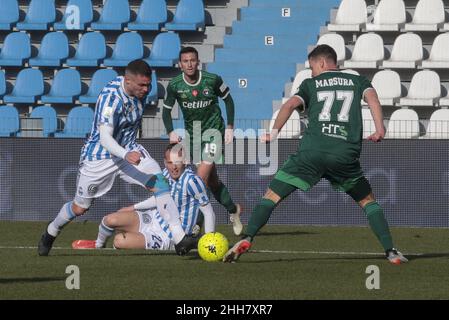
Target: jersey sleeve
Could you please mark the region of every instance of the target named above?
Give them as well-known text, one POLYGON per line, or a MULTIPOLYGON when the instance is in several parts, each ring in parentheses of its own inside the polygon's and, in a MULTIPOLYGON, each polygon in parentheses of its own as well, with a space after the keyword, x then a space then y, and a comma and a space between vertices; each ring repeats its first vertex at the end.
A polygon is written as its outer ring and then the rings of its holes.
POLYGON ((174 87, 173 86, 172 82, 170 82, 167 87, 166 94, 166 96, 163 103, 163 107, 171 110, 173 107, 176 101, 176 91, 174 87))
POLYGON ((374 89, 370 81, 365 77, 361 76, 360 79, 360 91, 362 95, 361 98, 364 99, 365 93, 368 89, 374 89))
POLYGON ((303 102, 303 109, 306 109, 310 100, 310 96, 307 84, 307 80, 309 79, 307 79, 303 81, 297 91, 294 95, 300 98, 303 102))
POLYGON ((220 76, 217 76, 214 87, 215 91, 216 94, 223 99, 226 99, 230 93, 230 89, 220 76))
POLYGON ((207 205, 209 203, 209 199, 207 194, 207 190, 205 185, 201 178, 197 176, 191 176, 188 180, 187 185, 188 185, 187 189, 188 193, 196 199, 201 206, 207 205))
POLYGON ((119 116, 121 112, 123 103, 121 99, 117 95, 113 94, 109 94, 99 101, 99 105, 97 109, 100 114, 99 117, 99 124, 106 124, 112 126, 116 123, 119 116))

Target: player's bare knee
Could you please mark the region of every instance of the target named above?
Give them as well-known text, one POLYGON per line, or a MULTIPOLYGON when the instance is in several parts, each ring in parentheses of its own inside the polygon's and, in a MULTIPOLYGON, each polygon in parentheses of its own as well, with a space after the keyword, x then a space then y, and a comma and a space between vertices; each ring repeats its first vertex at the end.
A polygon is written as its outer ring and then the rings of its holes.
POLYGON ((113 228, 117 223, 117 218, 112 214, 107 214, 103 219, 103 223, 107 226, 113 228))
POLYGON ((263 197, 265 199, 271 200, 272 202, 276 204, 280 201, 281 197, 273 191, 270 189, 268 189, 263 197))
POLYGON ((363 208, 370 203, 376 201, 374 196, 373 193, 370 193, 363 199, 359 201, 358 202, 358 203, 361 208, 363 208))
POLYGON ((76 216, 80 216, 84 215, 87 211, 89 209, 85 208, 84 208, 78 205, 74 202, 72 202, 72 211, 76 216))
POLYGON ((113 244, 114 248, 119 249, 121 249, 125 247, 125 245, 126 237, 124 233, 118 233, 114 238, 113 244))

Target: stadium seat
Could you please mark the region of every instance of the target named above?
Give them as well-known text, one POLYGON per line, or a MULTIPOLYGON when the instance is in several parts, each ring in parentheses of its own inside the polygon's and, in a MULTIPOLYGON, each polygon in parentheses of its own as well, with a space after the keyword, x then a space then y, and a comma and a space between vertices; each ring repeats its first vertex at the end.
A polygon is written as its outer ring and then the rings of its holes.
POLYGON ((404 31, 437 31, 443 24, 445 20, 445 14, 444 5, 442 0, 420 0, 417 4, 414 13, 413 18, 411 23, 406 23, 404 27, 404 31))
POLYGON ((18 110, 13 106, 5 105, 0 107, 0 137, 7 137, 16 136, 20 129, 20 124, 18 110))
POLYGON ((152 72, 152 74, 151 89, 149 93, 146 98, 146 103, 149 104, 156 104, 158 100, 158 88, 157 75, 154 69, 152 72))
POLYGON ((106 84, 110 81, 116 78, 118 75, 116 71, 111 69, 100 69, 95 72, 92 78, 88 91, 85 95, 81 95, 79 98, 79 103, 84 103, 93 104, 97 102, 98 95, 106 84))
POLYGON ((181 49, 181 42, 178 34, 170 32, 166 33, 161 33, 156 36, 153 43, 151 50, 150 57, 144 60, 153 67, 172 67, 178 62, 179 58, 179 52, 181 49))
MULTIPOLYGON (((330 46, 336 51, 337 55, 337 64, 339 65, 343 64, 344 60, 346 60, 346 50, 344 38, 339 34, 329 33, 321 36, 320 37, 316 45, 326 44, 330 46)), ((305 65, 306 68, 309 68, 309 64, 308 60, 306 60, 305 65)))
POLYGON ((367 21, 367 11, 366 4, 364 0, 342 0, 337 12, 335 23, 327 25, 329 31, 359 31, 363 28, 367 21))
POLYGON ((85 67, 89 66, 94 67, 99 66, 101 60, 105 58, 106 54, 106 46, 105 39, 102 33, 96 32, 90 32, 84 34, 79 41, 78 48, 74 57, 67 59, 66 65, 70 66, 81 67, 85 67))
POLYGON ((304 69, 306 70, 302 70, 297 73, 293 82, 290 93, 290 97, 296 94, 301 84, 304 80, 312 77, 312 70, 310 69, 304 69))
POLYGON ((395 40, 392 50, 390 59, 383 61, 382 66, 384 68, 416 68, 417 64, 422 61, 423 57, 423 49, 421 37, 417 35, 412 33, 407 33, 405 34, 400 34, 395 40))
POLYGON ((69 0, 63 17, 61 21, 54 23, 54 30, 85 30, 89 26, 93 19, 93 11, 92 4, 91 0, 69 0), (79 20, 73 18, 79 14, 79 20))
POLYGON ((61 66, 64 61, 68 58, 69 54, 69 44, 67 36, 61 32, 52 32, 48 33, 43 37, 39 51, 38 56, 29 60, 29 66, 46 66, 57 67, 61 66))
POLYGON ((3 96, 6 92, 6 82, 5 75, 4 71, 0 70, 0 100, 2 100, 3 96))
POLYGON ((435 139, 449 139, 449 109, 444 108, 434 111, 430 117, 425 136, 422 138, 435 139))
POLYGON ((374 14, 373 23, 367 23, 366 28, 367 31, 399 31, 401 27, 405 24, 406 20, 406 11, 405 7, 404 0, 381 0, 376 9, 374 14))
POLYGON ((396 102, 398 102, 401 97, 401 83, 399 74, 397 72, 390 70, 383 70, 376 73, 373 77, 371 82, 377 93, 380 101, 381 105, 386 106, 394 106, 396 102))
POLYGON ((0 52, 0 66, 20 66, 24 65, 25 61, 31 56, 31 49, 30 38, 28 34, 21 32, 14 32, 8 34, 5 39, 2 48, 0 52))
POLYGON ((432 106, 436 104, 441 96, 441 92, 440 79, 439 75, 435 71, 427 70, 423 70, 418 72, 413 75, 408 93, 406 97, 400 99, 400 105, 405 106, 432 106))
POLYGON ((173 20, 169 23, 164 24, 167 30, 178 30, 176 31, 187 30, 194 31, 199 29, 203 29, 205 25, 205 20, 204 5, 202 0, 180 0, 177 5, 175 14, 173 20))
MULTIPOLYGON (((299 137, 301 134, 301 127, 300 114, 295 110, 285 124, 281 130, 279 131, 278 138, 290 138, 299 137)), ((269 127, 271 131, 272 130, 275 120, 278 115, 280 110, 276 110, 273 114, 272 119, 271 118, 269 127)))
POLYGON ((130 21, 130 9, 129 5, 128 0, 106 0, 103 7, 100 18, 98 21, 91 23, 91 28, 94 30, 122 30, 126 24, 130 21))
POLYGON ((35 103, 40 96, 44 93, 44 84, 43 75, 41 71, 36 69, 22 69, 19 73, 16 80, 12 93, 4 96, 4 101, 7 103, 35 103))
POLYGON ((48 94, 41 97, 41 101, 44 103, 65 103, 70 104, 74 102, 77 97, 81 94, 81 79, 80 74, 77 70, 73 69, 62 69, 57 72, 54 77, 51 87, 50 91, 48 94))
POLYGON ((371 112, 369 108, 362 108, 361 111, 362 111, 363 131, 362 137, 365 139, 376 131, 375 126, 375 125, 371 112))
POLYGON ((55 0, 31 0, 29 4, 27 13, 25 17, 24 21, 16 23, 17 29, 22 30, 48 30, 50 25, 54 23, 56 18, 55 0))
POLYGON ((403 108, 397 110, 392 113, 389 121, 385 138, 390 139, 405 139, 416 138, 420 135, 419 124, 419 120, 417 112, 411 109, 403 108))
POLYGON ((355 75, 360 75, 360 73, 355 70, 349 69, 341 69, 341 72, 355 75))
POLYGON ((91 130, 94 117, 94 112, 90 107, 84 106, 78 106, 72 108, 69 113, 67 117, 64 129, 62 132, 56 132, 54 137, 65 138, 84 138, 88 135, 91 130))
POLYGON ((160 30, 163 25, 167 20, 167 6, 165 0, 144 0, 141 4, 135 21, 128 23, 128 30, 151 30, 155 31, 160 30))
POLYGON ((2 0, 2 6, 0 12, 0 30, 11 30, 15 25, 19 19, 19 9, 18 0, 2 0))
POLYGON ((127 66, 130 61, 137 59, 141 59, 144 54, 144 46, 142 38, 138 33, 132 32, 128 32, 120 35, 117 39, 116 43, 115 48, 111 57, 104 60, 103 64, 106 66, 118 66, 122 67, 127 66))
POLYGON ((425 68, 435 69, 444 68, 449 68, 449 33, 442 33, 435 38, 431 49, 429 59, 422 61, 422 67, 425 68))
POLYGON ((43 131, 42 133, 44 137, 49 137, 54 135, 54 134, 57 130, 57 114, 54 108, 46 105, 47 106, 40 106, 33 108, 33 109, 30 115, 30 118, 41 118, 43 119, 42 123, 42 127, 43 131))
POLYGON ((344 68, 377 68, 381 62, 384 58, 384 51, 383 40, 381 36, 377 34, 367 33, 361 35, 357 40, 354 47, 353 52, 351 59, 344 62, 344 68))

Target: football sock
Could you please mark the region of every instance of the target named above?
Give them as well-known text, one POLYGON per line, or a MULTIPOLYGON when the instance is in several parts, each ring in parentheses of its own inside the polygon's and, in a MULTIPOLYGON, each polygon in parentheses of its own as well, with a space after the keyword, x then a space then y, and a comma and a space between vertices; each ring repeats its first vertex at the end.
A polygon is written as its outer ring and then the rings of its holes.
POLYGON ((224 184, 220 181, 219 180, 219 184, 217 188, 211 189, 211 191, 217 201, 226 208, 227 211, 232 214, 237 212, 237 208, 235 204, 232 200, 228 190, 224 184))
POLYGON ((69 202, 65 204, 64 204, 60 211, 54 220, 48 225, 47 230, 48 233, 53 236, 56 237, 64 226, 74 219, 76 216, 73 212, 71 207, 72 205, 72 201, 69 202))
POLYGON ((162 192, 164 193, 155 192, 154 195, 155 195, 157 208, 160 214, 164 220, 166 220, 169 225, 170 232, 172 233, 175 244, 177 244, 182 240, 185 235, 185 233, 181 225, 179 217, 179 212, 177 207, 174 202, 173 198, 171 197, 169 192, 162 192))
POLYGON ((114 229, 107 226, 104 222, 104 218, 103 218, 99 226, 99 230, 96 242, 96 248, 103 248, 108 238, 114 233, 114 229))
POLYGON ((386 250, 393 248, 393 243, 387 220, 386 220, 382 209, 377 202, 372 202, 367 205, 363 209, 368 219, 371 228, 382 245, 385 251, 386 250))
POLYGON ((268 199, 263 198, 260 202, 254 209, 249 219, 249 221, 245 231, 243 235, 253 238, 257 233, 268 221, 270 217, 272 212, 276 206, 276 205, 273 201, 268 199))

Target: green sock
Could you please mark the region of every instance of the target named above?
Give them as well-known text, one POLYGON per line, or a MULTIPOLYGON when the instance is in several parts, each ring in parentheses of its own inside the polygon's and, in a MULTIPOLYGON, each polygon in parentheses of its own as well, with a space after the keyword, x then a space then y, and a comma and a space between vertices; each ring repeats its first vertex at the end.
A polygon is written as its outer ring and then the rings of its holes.
POLYGON ((220 181, 219 184, 218 188, 214 190, 211 189, 212 194, 213 194, 215 199, 226 208, 227 211, 232 214, 237 212, 237 208, 233 201, 232 200, 228 190, 224 184, 220 181))
POLYGON ((377 202, 372 202, 365 206, 364 211, 368 219, 371 228, 382 245, 385 251, 386 250, 393 248, 393 243, 387 220, 386 220, 382 209, 377 202))
POLYGON ((267 223, 270 217, 272 212, 277 205, 271 200, 263 198, 260 202, 254 209, 250 217, 248 224, 244 233, 247 236, 251 237, 251 239, 255 236, 260 229, 267 223))

